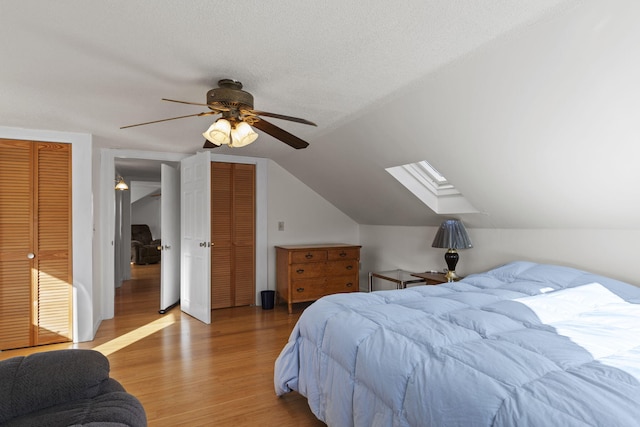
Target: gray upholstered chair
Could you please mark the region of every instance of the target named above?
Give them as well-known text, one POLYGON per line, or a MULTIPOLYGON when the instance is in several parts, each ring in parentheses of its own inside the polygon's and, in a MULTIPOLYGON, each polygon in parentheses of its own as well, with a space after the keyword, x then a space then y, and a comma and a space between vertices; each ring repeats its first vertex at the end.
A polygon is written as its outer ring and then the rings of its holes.
POLYGON ((109 376, 110 367, 108 359, 102 354, 93 350, 70 349, 35 353, 28 356, 14 357, 0 362, 0 424, 4 427, 47 426, 77 426, 144 427, 148 424, 143 406, 137 398, 127 392, 119 382, 109 376))

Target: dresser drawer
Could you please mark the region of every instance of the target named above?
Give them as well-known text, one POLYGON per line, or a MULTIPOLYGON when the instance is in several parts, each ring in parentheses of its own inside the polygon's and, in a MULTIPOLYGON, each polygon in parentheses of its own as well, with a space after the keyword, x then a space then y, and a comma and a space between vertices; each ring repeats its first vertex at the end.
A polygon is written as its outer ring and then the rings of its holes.
POLYGON ((295 280, 292 282, 291 293, 293 301, 309 301, 318 299, 326 294, 325 289, 325 278, 322 277, 318 278, 301 280, 295 280))
POLYGON ((335 293, 352 292, 359 291, 359 283, 355 274, 351 276, 345 276, 339 277, 327 278, 324 289, 327 295, 335 293))
POLYGON ((294 280, 310 278, 318 277, 322 277, 326 274, 325 269, 325 262, 319 263, 297 264, 291 264, 291 279, 294 280))
POLYGON ((352 260, 336 261, 328 261, 326 264, 326 272, 327 276, 337 276, 357 274, 359 270, 359 264, 358 260, 352 260))
POLYGON ((294 264, 298 263, 317 262, 325 261, 327 258, 327 250, 310 250, 308 251, 299 251, 291 253, 291 263, 294 264))
POLYGON ((331 249, 327 251, 327 259, 331 261, 335 260, 359 259, 359 249, 353 248, 347 248, 345 249, 331 249))

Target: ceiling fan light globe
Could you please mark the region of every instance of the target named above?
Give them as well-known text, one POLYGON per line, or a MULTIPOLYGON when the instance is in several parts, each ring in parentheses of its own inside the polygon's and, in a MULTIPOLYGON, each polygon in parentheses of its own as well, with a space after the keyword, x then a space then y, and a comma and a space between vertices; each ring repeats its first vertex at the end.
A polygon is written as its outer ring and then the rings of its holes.
POLYGON ((217 141, 211 136, 210 132, 207 131, 202 134, 205 139, 210 142, 216 145, 216 146, 220 146, 221 144, 222 143, 217 141))
POLYGON ((224 119, 218 119, 215 123, 210 126, 203 134, 204 138, 212 143, 219 146, 222 144, 230 144, 230 136, 231 126, 230 122, 224 119))
POLYGON ((250 144, 256 140, 259 135, 252 129, 250 125, 245 122, 239 122, 231 131, 231 142, 230 146, 235 147, 242 147, 250 144))

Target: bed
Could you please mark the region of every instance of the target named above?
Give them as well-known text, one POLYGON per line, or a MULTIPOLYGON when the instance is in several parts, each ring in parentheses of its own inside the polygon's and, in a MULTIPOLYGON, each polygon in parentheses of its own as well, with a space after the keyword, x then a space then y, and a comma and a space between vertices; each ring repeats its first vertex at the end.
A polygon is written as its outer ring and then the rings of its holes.
POLYGON ((277 396, 294 390, 305 396, 315 416, 330 426, 632 426, 640 424, 640 288, 613 279, 566 267, 520 261, 505 265, 485 273, 470 275, 461 281, 434 286, 417 286, 401 290, 331 295, 316 301, 303 312, 275 363, 274 383, 277 396))

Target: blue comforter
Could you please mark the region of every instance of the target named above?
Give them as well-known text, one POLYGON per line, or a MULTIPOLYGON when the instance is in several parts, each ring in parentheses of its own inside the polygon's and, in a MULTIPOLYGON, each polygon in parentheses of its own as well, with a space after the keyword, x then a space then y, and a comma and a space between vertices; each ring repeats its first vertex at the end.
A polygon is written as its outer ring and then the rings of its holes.
POLYGON ((417 286, 402 290, 332 295, 317 301, 304 311, 275 364, 275 388, 278 395, 295 390, 306 396, 313 414, 330 426, 625 426, 640 426, 640 288, 611 279, 570 268, 526 262, 515 262, 482 274, 471 275, 459 282, 433 286, 417 286))

